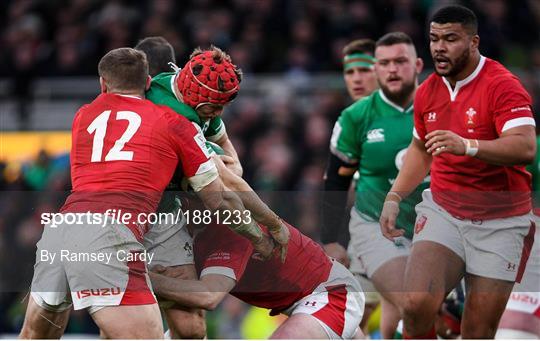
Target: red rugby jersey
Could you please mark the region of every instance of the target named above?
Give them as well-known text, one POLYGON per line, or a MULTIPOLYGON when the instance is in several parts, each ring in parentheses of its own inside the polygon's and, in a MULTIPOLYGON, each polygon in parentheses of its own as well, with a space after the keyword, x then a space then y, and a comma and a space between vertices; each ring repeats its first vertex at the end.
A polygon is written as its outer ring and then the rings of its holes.
POLYGON ((179 162, 184 176, 189 177, 208 171, 215 166, 204 151, 204 141, 195 126, 182 116, 175 113, 165 106, 158 106, 149 101, 137 97, 112 94, 101 94, 91 103, 83 106, 77 113, 73 121, 72 130, 71 170, 72 192, 60 212, 86 212, 103 213, 109 209, 121 210, 132 215, 132 223, 129 227, 139 239, 144 234, 146 227, 135 224, 137 215, 155 212, 157 205, 166 186, 170 181, 179 162))
MULTIPOLYGON (((413 136, 425 142, 425 135, 435 130, 450 130, 464 138, 483 140, 492 140, 498 138, 506 130, 523 125, 534 125, 531 98, 517 78, 499 63, 482 56, 478 66, 471 75, 462 81, 458 81, 453 90, 445 78, 434 73, 418 88, 414 103, 415 128, 413 136)), ((531 188, 531 177, 524 166, 498 166, 467 156, 458 156, 444 153, 433 158, 431 169, 431 189, 434 200, 451 214, 459 218, 478 219, 493 219, 525 214, 531 210, 530 192, 531 188)))
POLYGON ((224 226, 214 226, 208 227, 196 236, 194 243, 194 251, 196 267, 200 276, 207 274, 221 274, 236 280, 236 285, 231 292, 232 295, 249 304, 262 308, 273 309, 272 313, 276 314, 290 306, 302 297, 312 293, 317 286, 328 279, 332 265, 330 260, 319 245, 301 233, 291 225, 287 224, 290 232, 290 240, 288 246, 288 252, 285 263, 275 257, 267 261, 262 261, 252 258, 253 248, 248 240, 236 234, 224 226))

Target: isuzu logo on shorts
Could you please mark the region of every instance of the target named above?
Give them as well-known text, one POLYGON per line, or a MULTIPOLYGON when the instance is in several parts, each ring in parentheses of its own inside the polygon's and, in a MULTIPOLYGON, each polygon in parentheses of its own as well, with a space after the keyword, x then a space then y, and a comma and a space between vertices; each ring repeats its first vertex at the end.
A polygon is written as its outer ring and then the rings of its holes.
POLYGON ((77 292, 77 296, 80 300, 81 299, 92 296, 113 296, 120 295, 121 291, 120 287, 114 287, 116 288, 112 288, 90 289, 86 289, 78 291, 77 292))

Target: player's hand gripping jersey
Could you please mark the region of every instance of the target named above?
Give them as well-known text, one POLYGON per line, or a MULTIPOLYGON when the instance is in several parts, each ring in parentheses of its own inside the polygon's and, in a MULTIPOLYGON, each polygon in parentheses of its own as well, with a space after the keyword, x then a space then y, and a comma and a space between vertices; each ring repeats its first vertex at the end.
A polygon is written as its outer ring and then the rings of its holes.
MULTIPOLYGON (((425 142, 425 135, 435 130, 450 130, 466 139, 491 140, 498 138, 505 130, 524 125, 534 125, 531 107, 531 99, 517 78, 496 61, 481 56, 479 64, 474 72, 464 80, 458 82, 453 90, 445 79, 433 73, 418 89, 414 103, 415 119, 415 137, 425 142)), ((476 158, 444 153, 433 158, 431 169, 431 187, 434 201, 455 217, 473 219, 492 219, 523 215, 531 210, 530 190, 531 177, 524 166, 500 166, 487 163, 476 158)))
MULTIPOLYGON (((413 130, 413 110, 412 105, 407 108, 401 108, 390 102, 380 90, 358 101, 344 110, 335 125, 331 141, 331 152, 344 161, 350 164, 358 164, 360 177, 356 185, 356 196, 355 207, 365 220, 378 221, 386 195, 390 189, 402 165, 404 156, 412 137, 409 129, 413 130)), ((425 182, 400 205, 401 211, 396 224, 400 228, 405 228, 407 238, 411 238, 415 219, 414 207, 421 199, 421 191, 428 187, 428 183, 425 182)))
POLYGON ((271 315, 282 313, 289 315, 299 313, 310 314, 320 321, 342 338, 351 338, 356 330, 363 314, 364 296, 358 283, 350 272, 336 261, 331 260, 318 244, 302 234, 289 224, 285 223, 290 231, 290 240, 288 246, 288 254, 284 264, 277 257, 264 262, 253 257, 253 248, 247 240, 230 231, 219 226, 210 226, 195 236, 194 244, 195 263, 199 277, 211 274, 216 274, 226 276, 236 281, 236 285, 230 293, 244 302, 259 307, 271 309, 271 315))
MULTIPOLYGON (((164 106, 157 106, 148 101, 135 97, 112 94, 101 94, 91 103, 82 107, 75 116, 72 131, 71 172, 73 191, 62 208, 62 212, 86 212, 105 213, 109 208, 131 213, 134 219, 138 214, 155 212, 158 203, 178 164, 180 164, 183 175, 202 187, 217 177, 215 166, 205 152, 204 139, 189 121, 164 106)), ((146 226, 138 226, 135 219, 129 226, 139 240, 145 232, 146 226)))

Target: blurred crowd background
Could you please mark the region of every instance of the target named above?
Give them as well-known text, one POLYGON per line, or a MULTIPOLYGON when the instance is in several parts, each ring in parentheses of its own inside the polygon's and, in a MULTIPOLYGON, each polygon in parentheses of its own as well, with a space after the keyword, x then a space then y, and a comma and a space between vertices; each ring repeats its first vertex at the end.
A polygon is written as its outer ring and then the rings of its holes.
MULTIPOLYGON (((341 110, 351 103, 341 78, 341 50, 346 43, 357 38, 377 38, 390 31, 404 31, 412 37, 427 69, 422 78, 431 68, 426 31, 428 16, 441 5, 458 2, 473 8, 480 19, 481 53, 500 61, 518 75, 534 99, 535 112, 540 112, 540 0, 482 0, 460 1, 432 0, 331 0, 228 0, 154 0, 139 1, 71 0, 5 0, 0 3, 0 133, 33 130, 68 130, 76 108, 97 95, 97 62, 109 49, 135 45, 142 37, 160 35, 171 42, 176 51, 178 64, 182 66, 194 47, 214 44, 226 50, 246 75, 239 97, 223 114, 228 131, 243 163, 246 180, 263 195, 270 205, 315 240, 318 234, 318 211, 317 202, 326 160, 331 129, 341 110)), ((32 275, 35 245, 41 234, 40 212, 55 212, 69 188, 69 155, 42 150, 27 160, 6 160, 0 155, 0 307, 0 334, 19 332, 23 317, 23 299, 32 275)), ((250 325, 267 326, 270 331, 278 321, 265 319, 257 310, 250 310, 231 298, 209 316, 209 336, 223 338, 265 337, 253 334, 250 325)), ((97 332, 87 313, 79 313, 73 315, 67 332, 88 334, 97 332)))

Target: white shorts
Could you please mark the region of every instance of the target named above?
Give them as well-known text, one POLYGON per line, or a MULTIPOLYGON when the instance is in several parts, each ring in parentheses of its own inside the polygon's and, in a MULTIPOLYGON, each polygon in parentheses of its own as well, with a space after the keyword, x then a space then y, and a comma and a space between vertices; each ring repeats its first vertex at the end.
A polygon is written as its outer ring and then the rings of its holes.
MULTIPOLYGON (((507 310, 517 311, 533 315, 540 319, 540 228, 536 232, 535 240, 529 260, 521 283, 515 285, 506 307, 507 310)), ((540 217, 534 216, 535 223, 538 225, 540 222, 540 217)))
POLYGON ((342 265, 333 259, 333 265, 328 280, 320 284, 311 294, 300 299, 283 313, 290 316, 301 313, 313 316, 320 324, 328 335, 329 339, 352 339, 358 328, 363 315, 365 300, 361 287, 352 274, 342 265))
POLYGON ((370 279, 376 271, 385 263, 397 257, 407 257, 410 253, 411 242, 405 238, 399 238, 396 242, 392 242, 383 236, 378 222, 369 221, 363 218, 354 207, 351 210, 351 218, 349 223, 350 239, 350 246, 349 250, 355 253, 350 254, 351 261, 351 272, 364 271, 370 279))
POLYGON ((125 225, 108 223, 104 226, 92 224, 70 224, 64 223, 54 227, 45 225, 41 240, 37 243, 36 260, 31 290, 31 294, 37 304, 47 310, 57 312, 68 309, 73 301, 74 310, 87 308, 91 314, 105 306, 156 304, 145 263, 148 256, 142 245, 125 225))
POLYGON ((417 219, 416 219, 413 243, 421 241, 432 241, 447 247, 459 256, 465 263, 467 273, 489 278, 520 282, 524 272, 534 239, 534 233, 535 227, 532 214, 489 220, 479 220, 459 219, 453 216, 433 201, 431 191, 425 190, 423 194, 423 201, 416 206, 417 219))
POLYGON ((155 224, 150 227, 149 231, 145 234, 143 243, 148 253, 153 255, 151 264, 148 264, 150 268, 156 265, 161 265, 166 267, 182 265, 194 264, 193 251, 193 240, 186 226, 186 219, 179 208, 173 212, 174 217, 182 217, 181 221, 177 223, 173 221, 167 221, 160 224, 155 224))

